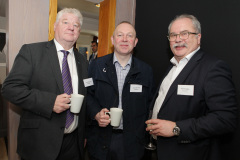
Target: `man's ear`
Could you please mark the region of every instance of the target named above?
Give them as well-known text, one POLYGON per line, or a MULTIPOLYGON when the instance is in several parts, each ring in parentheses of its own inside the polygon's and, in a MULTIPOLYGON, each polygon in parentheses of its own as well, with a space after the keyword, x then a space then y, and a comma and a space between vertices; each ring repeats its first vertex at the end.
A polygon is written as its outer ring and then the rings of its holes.
POLYGON ((196 36, 198 36, 198 44, 202 43, 201 42, 201 34, 200 33, 196 36))
POLYGON ((136 46, 138 42, 138 38, 136 38, 135 41, 135 45, 134 48, 136 46))
POLYGON ((112 35, 111 38, 112 45, 114 45, 114 39, 112 35))
POLYGON ((54 24, 54 32, 56 28, 57 23, 56 25, 56 21, 54 24))

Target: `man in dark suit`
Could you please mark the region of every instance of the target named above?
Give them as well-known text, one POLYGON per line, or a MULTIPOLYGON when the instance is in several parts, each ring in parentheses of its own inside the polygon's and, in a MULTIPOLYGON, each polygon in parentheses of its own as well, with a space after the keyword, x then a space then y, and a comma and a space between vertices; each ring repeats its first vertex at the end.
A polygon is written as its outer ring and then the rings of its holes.
POLYGON ((148 124, 154 124, 146 128, 157 140, 157 151, 159 160, 174 160, 178 159, 183 160, 220 160, 221 156, 218 143, 221 136, 232 131, 236 128, 237 120, 237 106, 234 86, 232 81, 231 72, 227 64, 220 60, 206 53, 200 48, 201 30, 199 21, 193 15, 179 15, 170 24, 168 30, 169 33, 168 38, 170 42, 170 47, 174 55, 171 60, 171 64, 156 93, 152 104, 153 110, 152 120, 145 121, 148 124))
POLYGON ((19 126, 18 135, 18 142, 17 151, 23 160, 76 160, 83 159, 83 155, 85 132, 85 118, 86 104, 85 99, 79 114, 73 114, 69 112, 70 93, 86 95, 86 90, 83 81, 87 76, 87 69, 88 63, 85 57, 72 49, 79 36, 82 24, 83 17, 78 10, 70 8, 65 8, 58 13, 54 26, 55 34, 54 40, 47 42, 43 42, 23 45, 19 53, 16 57, 14 64, 11 71, 3 84, 2 91, 3 96, 12 103, 22 108, 22 113, 19 126), (69 73, 68 78, 62 79, 65 73, 69 73))
POLYGON ((88 127, 87 144, 88 151, 89 151, 91 160, 139 160, 144 156, 145 132, 146 125, 145 122, 148 117, 148 111, 152 96, 153 82, 153 76, 151 67, 145 63, 132 56, 132 51, 138 41, 134 27, 128 22, 121 22, 116 28, 111 39, 114 46, 114 53, 99 58, 91 63, 89 67, 89 76, 93 81, 93 85, 88 88, 88 102, 87 107, 88 115, 91 120, 88 127), (113 127, 109 124, 110 120, 108 115, 105 115, 112 107, 123 108, 122 120, 119 126, 113 127))
POLYGON ((98 49, 98 43, 96 41, 92 41, 91 43, 92 53, 89 58, 89 63, 90 63, 95 59, 97 59, 98 49))

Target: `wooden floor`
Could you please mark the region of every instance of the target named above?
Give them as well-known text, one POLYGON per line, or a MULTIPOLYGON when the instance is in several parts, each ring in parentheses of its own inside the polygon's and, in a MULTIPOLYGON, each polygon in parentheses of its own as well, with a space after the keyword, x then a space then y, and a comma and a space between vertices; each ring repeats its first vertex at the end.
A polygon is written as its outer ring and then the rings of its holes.
POLYGON ((0 160, 8 160, 7 152, 4 138, 0 138, 0 160))

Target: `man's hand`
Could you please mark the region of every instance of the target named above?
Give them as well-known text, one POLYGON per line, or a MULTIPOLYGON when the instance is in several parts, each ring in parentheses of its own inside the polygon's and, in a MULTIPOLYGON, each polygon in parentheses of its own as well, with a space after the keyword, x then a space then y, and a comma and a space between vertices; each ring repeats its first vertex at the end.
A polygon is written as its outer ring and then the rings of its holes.
POLYGON ((147 121, 146 120, 146 124, 154 124, 149 126, 146 129, 146 131, 150 131, 150 134, 152 134, 156 136, 169 137, 170 137, 174 136, 173 131, 173 129, 176 125, 176 123, 171 121, 164 120, 158 119, 151 119, 147 121))
POLYGON ((109 110, 105 108, 103 109, 99 112, 96 114, 95 119, 97 120, 100 127, 105 127, 110 123, 109 116, 110 115, 105 115, 105 112, 109 112, 109 110))
POLYGON ((60 113, 70 108, 69 104, 67 103, 70 103, 70 99, 69 99, 71 96, 65 93, 64 94, 58 95, 55 101, 54 108, 53 106, 53 111, 57 113, 60 113))

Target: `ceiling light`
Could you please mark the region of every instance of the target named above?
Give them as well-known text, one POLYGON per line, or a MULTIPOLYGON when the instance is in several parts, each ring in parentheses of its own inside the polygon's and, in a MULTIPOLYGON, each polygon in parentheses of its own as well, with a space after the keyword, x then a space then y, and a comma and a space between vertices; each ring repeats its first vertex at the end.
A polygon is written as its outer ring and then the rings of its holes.
POLYGON ((97 7, 100 7, 100 3, 98 3, 94 5, 97 7))
POLYGON ((94 3, 99 3, 105 0, 84 0, 87 1, 94 3))

